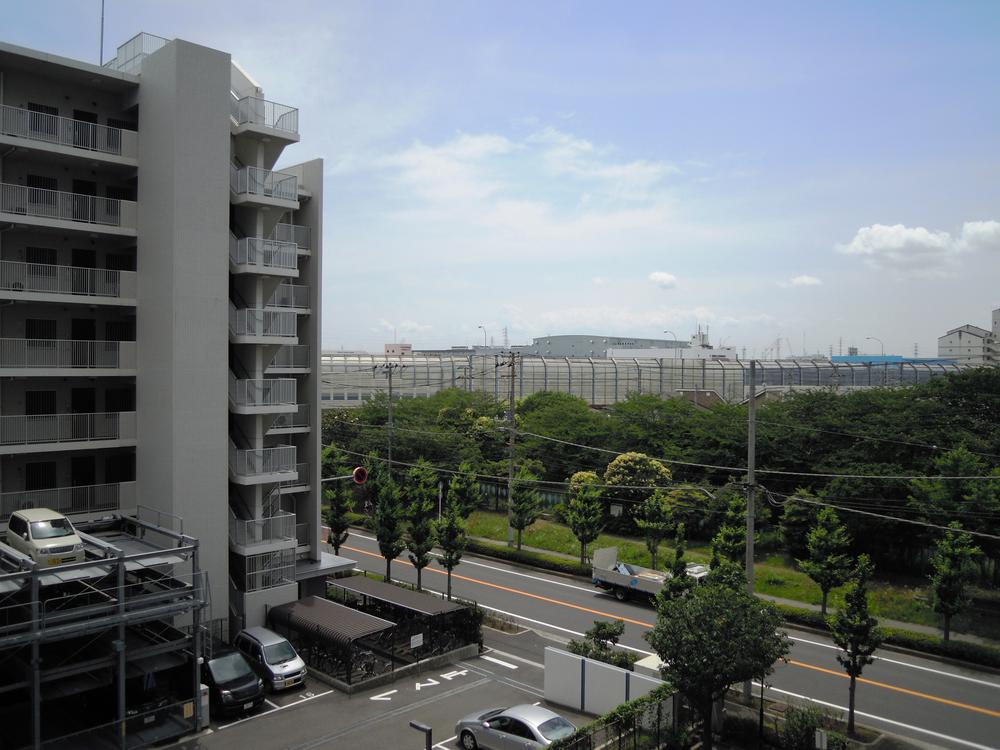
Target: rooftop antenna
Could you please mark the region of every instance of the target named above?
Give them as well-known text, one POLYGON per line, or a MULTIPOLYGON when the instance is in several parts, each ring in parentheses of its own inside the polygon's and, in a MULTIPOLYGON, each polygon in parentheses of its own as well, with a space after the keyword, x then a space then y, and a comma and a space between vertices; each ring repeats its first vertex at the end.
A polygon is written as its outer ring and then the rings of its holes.
POLYGON ((100 32, 100 44, 99 63, 103 68, 104 31, 105 0, 101 0, 101 9, 100 32))

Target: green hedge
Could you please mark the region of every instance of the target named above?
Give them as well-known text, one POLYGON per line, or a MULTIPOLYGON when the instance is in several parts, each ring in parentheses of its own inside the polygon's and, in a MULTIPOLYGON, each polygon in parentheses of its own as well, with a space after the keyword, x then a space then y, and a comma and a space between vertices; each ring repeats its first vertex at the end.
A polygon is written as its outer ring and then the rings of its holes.
POLYGON ((540 568, 590 578, 592 571, 590 567, 573 560, 549 554, 525 550, 519 550, 500 544, 496 544, 468 538, 466 551, 470 553, 484 555, 507 561, 525 564, 540 568))

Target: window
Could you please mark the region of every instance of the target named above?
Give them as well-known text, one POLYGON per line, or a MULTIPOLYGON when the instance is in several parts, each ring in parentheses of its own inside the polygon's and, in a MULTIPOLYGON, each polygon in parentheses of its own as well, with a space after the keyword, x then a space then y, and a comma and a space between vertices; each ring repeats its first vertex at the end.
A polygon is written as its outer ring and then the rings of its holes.
POLYGON ((28 203, 33 213, 42 213, 46 215, 57 215, 57 197, 54 191, 58 190, 58 179, 39 175, 27 174, 25 180, 28 190, 28 203))
POLYGON ((25 391, 25 415, 47 415, 56 413, 56 391, 25 391))
POLYGON ((8 530, 18 535, 24 535, 27 530, 27 525, 25 520, 17 516, 11 516, 8 526, 8 530))
POLYGON ((25 339, 57 339, 57 320, 25 319, 25 339))
POLYGON ((28 102, 27 107, 29 114, 29 133, 31 137, 49 140, 57 140, 59 135, 58 108, 38 103, 28 102))
POLYGON ((33 264, 53 265, 57 265, 57 251, 53 248, 31 247, 25 247, 25 262, 33 264))
POLYGON ((56 485, 56 467, 57 465, 55 461, 47 461, 45 462, 34 462, 25 464, 25 471, 24 490, 29 491, 54 488, 56 485))

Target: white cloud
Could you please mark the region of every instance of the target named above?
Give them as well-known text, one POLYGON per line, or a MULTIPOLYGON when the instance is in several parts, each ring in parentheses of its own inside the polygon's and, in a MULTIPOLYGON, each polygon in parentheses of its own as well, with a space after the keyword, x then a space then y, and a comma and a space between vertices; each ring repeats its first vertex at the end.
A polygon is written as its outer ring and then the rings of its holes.
POLYGON ((595 286, 602 287, 607 286, 607 280, 600 276, 596 276, 592 278, 592 282, 595 286))
POLYGON ((656 271, 649 274, 648 279, 662 289, 671 289, 677 287, 677 278, 672 274, 660 271, 656 271))
POLYGON ((803 274, 784 281, 777 281, 778 285, 784 288, 793 287, 815 286, 822 285, 822 280, 817 277, 803 274))
POLYGON ((956 236, 944 231, 933 231, 923 227, 907 227, 901 224, 891 225, 877 224, 859 229, 854 238, 848 244, 836 246, 840 253, 862 257, 872 268, 886 268, 916 275, 938 275, 948 273, 956 263, 959 255, 971 252, 1000 252, 1000 222, 994 221, 965 222, 956 236))

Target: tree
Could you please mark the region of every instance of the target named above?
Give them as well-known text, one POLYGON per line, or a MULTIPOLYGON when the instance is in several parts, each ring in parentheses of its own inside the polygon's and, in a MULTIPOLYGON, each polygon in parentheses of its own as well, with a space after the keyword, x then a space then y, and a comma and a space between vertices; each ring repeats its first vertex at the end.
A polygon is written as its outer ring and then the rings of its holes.
POLYGON ((656 490, 649 496, 645 500, 635 514, 635 524, 642 531, 647 549, 651 555, 651 565, 652 569, 657 569, 657 554, 660 543, 669 533, 673 524, 671 520, 671 506, 666 494, 660 490, 656 490))
POLYGON ((417 590, 422 590, 422 571, 431 561, 430 553, 435 543, 434 532, 434 520, 438 488, 438 478, 428 462, 419 458, 417 465, 406 471, 406 482, 403 491, 408 526, 406 534, 406 545, 409 551, 409 559, 416 571, 417 577, 417 590))
POLYGON ((335 486, 324 489, 324 498, 329 505, 325 518, 329 531, 328 542, 333 548, 335 555, 339 555, 340 547, 348 539, 350 523, 347 514, 353 511, 354 506, 353 499, 353 488, 349 486, 335 486))
POLYGON ((932 600, 934 610, 943 615, 943 640, 947 643, 950 639, 951 619, 968 605, 969 601, 966 588, 972 576, 975 560, 982 552, 973 542, 971 535, 962 531, 961 525, 957 522, 951 522, 950 529, 938 540, 930 560, 932 571, 929 577, 932 585, 932 600))
POLYGON ((585 633, 583 641, 570 640, 566 649, 572 653, 631 670, 634 663, 638 658, 636 654, 616 650, 615 647, 624 631, 624 622, 620 620, 607 621, 595 620, 593 626, 585 633))
POLYGON ((597 485, 600 479, 594 471, 581 471, 573 474, 569 481, 569 498, 564 513, 565 519, 574 535, 580 543, 580 562, 585 565, 587 545, 596 540, 604 526, 604 515, 601 489, 597 485))
POLYGON ((399 489, 392 480, 388 479, 379 487, 374 516, 375 533, 380 551, 386 562, 385 582, 389 582, 391 578, 391 563, 405 549, 402 504, 399 489))
POLYGON ((663 601, 667 601, 684 596, 695 585, 695 581, 687 573, 687 565, 684 559, 686 549, 684 524, 678 524, 676 531, 674 545, 674 559, 669 570, 667 579, 657 596, 657 607, 663 601))
POLYGON ((858 559, 852 574, 845 597, 845 605, 827 620, 833 641, 842 650, 836 657, 850 678, 848 732, 852 736, 855 730, 855 702, 856 680, 862 673, 865 666, 872 663, 874 653, 882 643, 883 637, 876 618, 869 614, 867 584, 873 570, 870 558, 863 553, 858 559))
POLYGON ((725 514, 725 520, 712 540, 711 545, 712 554, 711 567, 717 567, 724 559, 740 565, 745 565, 746 537, 745 517, 746 511, 746 499, 738 495, 732 497, 725 514))
POLYGON ((462 518, 467 518, 473 511, 477 509, 482 501, 482 492, 478 478, 476 474, 475 467, 471 461, 462 461, 457 468, 458 473, 453 475, 449 481, 447 492, 449 503, 457 503, 462 518))
POLYGON ((834 588, 843 585, 848 579, 851 573, 851 561, 848 555, 850 540, 845 526, 841 525, 838 517, 833 508, 825 507, 818 512, 816 525, 810 530, 807 539, 807 546, 809 557, 798 562, 803 571, 821 588, 822 596, 821 614, 826 617, 829 592, 834 588))
POLYGON ((659 608, 656 626, 645 637, 664 664, 661 668, 662 676, 685 697, 702 719, 703 749, 712 750, 711 718, 713 706, 731 684, 765 676, 772 671, 775 661, 787 654, 791 646, 789 637, 779 630, 783 620, 774 605, 760 601, 744 591, 706 583, 692 589, 687 596, 664 602, 659 608))
POLYGON ((452 570, 458 566, 466 547, 465 524, 462 516, 460 503, 450 497, 441 519, 435 522, 434 531, 442 552, 440 562, 447 572, 447 599, 451 601, 452 577, 452 570))
POLYGON ((816 506, 807 503, 795 501, 794 497, 804 497, 810 499, 814 499, 807 491, 799 489, 784 506, 779 528, 787 553, 794 559, 805 558, 808 554, 808 535, 816 521, 816 506))
POLYGON ((651 493, 653 487, 661 487, 671 482, 672 478, 671 471, 661 462, 642 453, 628 452, 618 456, 608 464, 604 473, 605 484, 615 486, 610 495, 623 501, 624 511, 620 520, 615 524, 620 527, 629 528, 639 506, 651 493))
POLYGON ((526 469, 520 468, 513 484, 513 496, 510 500, 510 524, 517 532, 517 549, 520 550, 522 545, 522 531, 536 521, 541 511, 541 498, 538 492, 531 483, 538 478, 534 474, 526 469))

